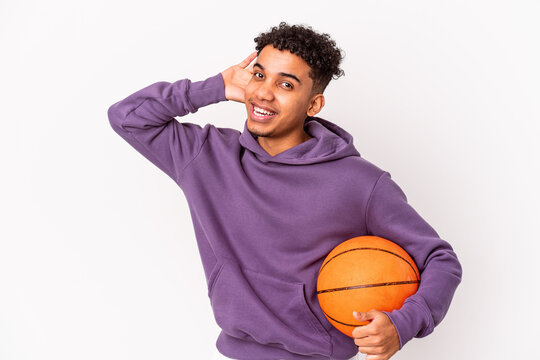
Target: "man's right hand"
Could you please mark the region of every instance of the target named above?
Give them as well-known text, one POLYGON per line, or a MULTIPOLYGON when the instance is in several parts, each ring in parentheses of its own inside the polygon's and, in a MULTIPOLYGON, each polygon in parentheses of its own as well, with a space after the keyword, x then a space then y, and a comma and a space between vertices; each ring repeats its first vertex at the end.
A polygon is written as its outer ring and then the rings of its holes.
POLYGON ((231 100, 244 103, 245 98, 245 89, 253 74, 253 66, 247 67, 257 56, 256 50, 240 63, 232 66, 221 72, 225 86, 225 96, 227 100, 231 100))

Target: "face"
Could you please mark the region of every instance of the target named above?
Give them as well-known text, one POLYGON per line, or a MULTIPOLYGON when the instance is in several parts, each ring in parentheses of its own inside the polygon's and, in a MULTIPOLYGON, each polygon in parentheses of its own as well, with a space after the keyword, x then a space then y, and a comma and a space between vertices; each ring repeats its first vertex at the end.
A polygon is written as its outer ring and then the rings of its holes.
POLYGON ((321 94, 312 95, 313 82, 309 75, 310 67, 303 59, 287 50, 281 51, 268 44, 261 51, 253 67, 253 75, 245 90, 245 103, 248 115, 247 122, 247 127, 250 132, 261 137, 270 137, 278 139, 285 139, 303 133, 303 126, 306 116, 313 116, 319 111, 323 104, 324 99, 321 94))

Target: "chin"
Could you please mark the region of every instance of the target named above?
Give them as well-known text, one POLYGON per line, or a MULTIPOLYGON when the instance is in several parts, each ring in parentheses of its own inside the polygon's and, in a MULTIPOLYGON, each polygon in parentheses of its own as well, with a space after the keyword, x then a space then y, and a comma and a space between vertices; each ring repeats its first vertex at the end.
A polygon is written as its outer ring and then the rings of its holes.
POLYGON ((263 131, 257 126, 253 126, 253 120, 251 120, 248 116, 247 125, 247 130, 253 135, 260 137, 267 137, 271 136, 271 131, 263 131))

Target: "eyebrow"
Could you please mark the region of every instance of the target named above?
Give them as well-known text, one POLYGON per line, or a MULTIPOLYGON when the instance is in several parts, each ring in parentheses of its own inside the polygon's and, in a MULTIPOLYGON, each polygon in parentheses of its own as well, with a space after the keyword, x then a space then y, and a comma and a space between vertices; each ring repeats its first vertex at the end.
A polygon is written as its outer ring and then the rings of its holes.
MULTIPOLYGON (((300 84, 301 84, 301 82, 298 78, 298 77, 292 74, 287 73, 283 72, 280 72, 279 75, 282 76, 291 78, 295 80, 300 84)), ((253 66, 255 67, 256 66, 260 68, 262 70, 264 70, 264 68, 261 64, 257 63, 256 62, 253 66)))

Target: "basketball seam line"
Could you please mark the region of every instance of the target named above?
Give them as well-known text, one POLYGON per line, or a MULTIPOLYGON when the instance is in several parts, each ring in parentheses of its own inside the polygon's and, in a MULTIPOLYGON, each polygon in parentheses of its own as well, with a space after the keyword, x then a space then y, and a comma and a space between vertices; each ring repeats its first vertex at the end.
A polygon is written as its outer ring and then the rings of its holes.
POLYGON ((361 326, 363 325, 358 325, 345 323, 335 319, 330 316, 325 312, 323 310, 323 312, 327 317, 336 322, 346 326, 357 327, 357 326, 361 326))
POLYGON ((399 255, 391 251, 384 249, 372 247, 360 247, 358 248, 354 248, 342 251, 342 252, 335 255, 323 264, 322 266, 319 270, 319 274, 320 274, 325 266, 331 261, 337 257, 351 251, 362 250, 374 250, 388 253, 393 255, 401 259, 407 263, 411 268, 416 276, 417 280, 420 280, 420 277, 413 265, 406 259, 399 255))
POLYGON ((408 280, 406 281, 401 281, 387 282, 370 284, 360 285, 349 286, 322 290, 317 291, 317 294, 322 294, 322 293, 339 291, 366 288, 378 287, 385 286, 402 285, 413 284, 417 284, 421 282, 418 280, 408 280))

